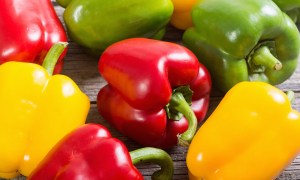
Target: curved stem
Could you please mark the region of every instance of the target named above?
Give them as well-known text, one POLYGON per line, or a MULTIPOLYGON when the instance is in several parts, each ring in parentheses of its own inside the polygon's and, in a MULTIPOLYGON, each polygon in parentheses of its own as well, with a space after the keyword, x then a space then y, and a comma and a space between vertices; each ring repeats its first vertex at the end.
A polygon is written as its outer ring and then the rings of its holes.
POLYGON ((282 68, 282 64, 281 63, 278 59, 274 57, 267 46, 263 46, 259 48, 258 48, 254 53, 251 60, 256 65, 260 65, 270 69, 279 70, 282 68))
POLYGON ((154 180, 172 180, 174 168, 172 159, 169 155, 169 154, 164 151, 160 149, 148 147, 138 149, 130 152, 130 154, 133 164, 146 163, 148 162, 158 164, 161 168, 161 170, 159 170, 153 173, 152 178, 154 180))
POLYGON ((50 75, 52 75, 56 64, 60 56, 63 52, 67 46, 69 44, 66 42, 59 42, 55 44, 54 44, 50 49, 47 54, 44 60, 42 65, 50 75))
POLYGON ((170 103, 174 109, 183 114, 183 115, 188 121, 188 128, 183 134, 179 135, 178 136, 178 145, 185 146, 185 147, 189 146, 190 143, 193 138, 195 133, 197 129, 197 119, 193 111, 190 106, 186 101, 184 97, 181 92, 175 92, 177 93, 173 93, 170 103))

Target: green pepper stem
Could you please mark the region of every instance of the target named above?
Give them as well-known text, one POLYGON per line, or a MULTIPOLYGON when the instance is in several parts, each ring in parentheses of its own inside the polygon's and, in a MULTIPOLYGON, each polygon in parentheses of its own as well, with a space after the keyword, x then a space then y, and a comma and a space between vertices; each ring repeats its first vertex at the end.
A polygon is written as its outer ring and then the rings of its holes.
POLYGON ((187 119, 188 123, 188 128, 183 134, 179 135, 178 136, 178 145, 188 147, 197 129, 197 119, 193 111, 190 106, 186 101, 182 93, 180 92, 174 92, 172 96, 169 104, 172 104, 172 107, 179 112, 183 114, 183 116, 187 119))
POLYGON ((141 163, 153 163, 157 164, 162 168, 159 170, 154 172, 152 176, 152 180, 172 180, 174 168, 172 158, 170 157, 168 153, 163 150, 156 148, 149 147, 145 147, 145 148, 138 149, 130 152, 130 154, 132 161, 134 165, 141 163))
POLYGON ((294 103, 293 102, 295 98, 295 95, 293 91, 290 90, 286 92, 286 94, 290 102, 290 103, 294 103))
POLYGON ((261 46, 263 47, 259 47, 254 53, 252 57, 252 62, 256 65, 261 65, 266 67, 267 68, 276 70, 280 70, 282 68, 282 64, 281 63, 278 59, 274 57, 267 46, 261 46))
POLYGON ((50 75, 52 75, 56 64, 60 56, 63 52, 67 46, 69 44, 66 42, 58 42, 53 45, 48 52, 44 60, 42 65, 50 75))

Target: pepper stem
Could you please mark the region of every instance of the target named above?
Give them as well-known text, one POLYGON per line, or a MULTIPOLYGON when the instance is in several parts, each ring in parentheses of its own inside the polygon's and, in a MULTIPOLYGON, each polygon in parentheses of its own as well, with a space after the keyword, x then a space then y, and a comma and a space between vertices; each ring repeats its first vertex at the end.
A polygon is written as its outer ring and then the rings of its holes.
POLYGON ((190 106, 185 99, 182 93, 180 92, 174 92, 172 96, 170 101, 169 104, 171 104, 174 109, 183 114, 183 115, 188 121, 188 128, 183 134, 179 135, 178 136, 178 145, 188 147, 191 141, 192 140, 197 128, 197 119, 193 111, 190 106))
POLYGON ((169 155, 168 153, 163 150, 156 148, 149 147, 145 147, 145 148, 138 149, 130 152, 130 154, 132 161, 134 165, 141 163, 146 163, 148 162, 157 164, 162 168, 159 170, 154 172, 152 176, 152 180, 172 180, 174 168, 172 159, 169 155))
POLYGON ((278 59, 274 57, 267 46, 261 46, 255 51, 252 57, 252 62, 256 65, 260 65, 270 69, 279 70, 282 68, 282 64, 281 63, 278 59))
POLYGON ((286 94, 290 102, 290 103, 294 103, 293 102, 295 98, 295 93, 292 91, 290 90, 286 92, 286 94))
POLYGON ((58 42, 53 45, 48 52, 44 60, 42 65, 50 75, 52 75, 56 64, 60 56, 63 52, 67 46, 69 44, 66 42, 58 42))

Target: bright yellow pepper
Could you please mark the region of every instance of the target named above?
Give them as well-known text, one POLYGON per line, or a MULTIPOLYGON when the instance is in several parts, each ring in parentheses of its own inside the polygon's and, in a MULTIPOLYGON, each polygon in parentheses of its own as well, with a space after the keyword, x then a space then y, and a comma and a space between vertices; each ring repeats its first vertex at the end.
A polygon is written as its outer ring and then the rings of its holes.
POLYGON ((187 154, 187 164, 189 171, 190 180, 213 180, 217 179, 228 180, 268 180, 275 179, 294 159, 300 151, 300 113, 293 109, 286 94, 275 87, 262 82, 241 82, 233 87, 225 96, 212 114, 200 128, 192 141, 187 154))
MULTIPOLYGON (((41 66, 36 64, 20 62, 8 62, 0 65, 0 160, 0 177, 5 178, 12 178, 19 175, 19 172, 27 177, 48 152, 61 138, 72 130, 84 124, 87 116, 90 105, 89 99, 68 76, 60 75, 51 75, 41 66)), ((64 44, 60 44, 55 47, 61 49, 64 44)), ((53 58, 50 54, 49 59, 53 58)), ((49 69, 53 70, 54 66, 49 69)))
POLYGON ((191 11, 194 4, 200 0, 172 0, 174 6, 174 10, 170 23, 175 27, 179 29, 184 30, 188 28, 193 26, 192 18, 191 15, 191 11))

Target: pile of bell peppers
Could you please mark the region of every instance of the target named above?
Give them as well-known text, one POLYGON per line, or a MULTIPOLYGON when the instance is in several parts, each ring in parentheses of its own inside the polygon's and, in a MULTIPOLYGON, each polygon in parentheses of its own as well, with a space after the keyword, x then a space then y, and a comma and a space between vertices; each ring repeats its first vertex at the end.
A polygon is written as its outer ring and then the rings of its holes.
POLYGON ((225 0, 155 0, 151 1, 129 0, 106 1, 102 0, 57 0, 58 4, 65 8, 63 19, 66 26, 66 32, 57 16, 50 0, 43 2, 12 0, 4 0, 0 2, 5 11, 0 11, 0 100, 0 134, 0 178, 12 178, 21 174, 33 180, 38 179, 144 179, 134 164, 144 162, 160 164, 161 168, 152 175, 152 179, 167 180, 172 179, 174 169, 172 159, 165 150, 180 145, 189 147, 186 159, 190 179, 275 179, 293 160, 300 152, 300 113, 291 108, 291 97, 272 85, 281 84, 292 75, 297 67, 300 50, 300 36, 296 24, 299 13, 300 1, 266 0, 234 0, 232 4, 225 0), (98 69, 107 84, 98 91, 97 102, 99 114, 121 133, 145 147, 134 151, 128 152, 125 144, 112 136, 106 127, 98 124, 84 124, 90 107, 89 99, 69 77, 62 75, 53 75, 61 72, 67 45, 67 33, 70 39, 89 52, 100 56, 98 69), (162 41, 168 23, 183 31, 182 44, 162 41), (209 106, 210 94, 212 85, 225 94, 219 105, 210 116, 206 117, 209 106))

